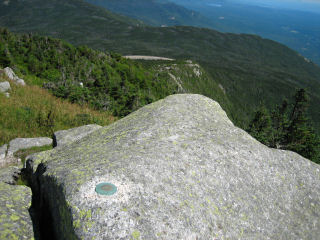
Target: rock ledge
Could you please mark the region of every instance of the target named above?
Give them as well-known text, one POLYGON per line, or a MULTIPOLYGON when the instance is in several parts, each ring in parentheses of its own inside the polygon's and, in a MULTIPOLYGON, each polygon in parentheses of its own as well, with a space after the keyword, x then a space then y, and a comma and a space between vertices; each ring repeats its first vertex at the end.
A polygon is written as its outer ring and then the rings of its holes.
MULTIPOLYGON (((317 239, 320 231, 320 166, 292 152, 271 149, 259 143, 244 131, 234 126, 217 102, 199 95, 180 94, 171 96, 146 106, 109 126, 100 129, 78 141, 37 155, 33 162, 28 162, 30 168, 39 166, 33 176, 33 192, 36 192, 38 211, 44 206, 49 210, 54 234, 57 239, 204 239, 317 239), (96 184, 109 181, 119 189, 114 195, 107 196, 98 195, 95 191, 96 184)), ((39 221, 48 220, 43 216, 39 221)))

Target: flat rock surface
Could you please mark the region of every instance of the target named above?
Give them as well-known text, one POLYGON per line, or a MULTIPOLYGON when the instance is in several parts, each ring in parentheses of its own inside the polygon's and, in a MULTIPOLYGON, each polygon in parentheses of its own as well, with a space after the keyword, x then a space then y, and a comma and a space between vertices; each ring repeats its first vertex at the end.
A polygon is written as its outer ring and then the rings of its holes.
POLYGON ((320 231, 320 166, 292 152, 271 149, 261 144, 242 130, 233 125, 218 103, 203 96, 182 94, 171 96, 146 106, 109 126, 105 127, 74 143, 38 155, 35 166, 42 161, 46 166, 46 171, 39 179, 41 189, 45 189, 43 197, 51 210, 56 233, 58 239, 177 239, 190 240, 227 239, 318 239, 320 231), (98 195, 95 191, 96 185, 102 182, 113 183, 117 188, 117 192, 110 196, 98 195))
POLYGON ((54 147, 59 146, 61 146, 72 142, 77 141, 91 133, 101 128, 101 126, 94 124, 90 124, 92 125, 87 125, 70 129, 66 130, 63 130, 55 132, 53 137, 54 147))
POLYGON ((0 169, 0 235, 0 239, 7 240, 25 239, 28 240, 34 239, 33 228, 31 219, 28 210, 31 204, 31 189, 27 187, 23 186, 14 185, 6 184, 12 180, 12 176, 17 169, 17 167, 9 167, 7 168, 0 169))
POLYGON ((9 146, 8 152, 8 156, 11 156, 16 152, 22 149, 27 149, 33 147, 39 147, 48 145, 52 145, 53 140, 51 138, 45 137, 41 137, 37 138, 17 138, 13 140, 10 141, 9 146))

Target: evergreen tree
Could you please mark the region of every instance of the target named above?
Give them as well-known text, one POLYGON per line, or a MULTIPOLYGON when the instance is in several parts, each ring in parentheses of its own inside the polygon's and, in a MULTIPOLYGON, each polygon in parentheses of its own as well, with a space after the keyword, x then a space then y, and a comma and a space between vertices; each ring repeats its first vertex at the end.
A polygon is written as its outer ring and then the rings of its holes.
POLYGON ((270 134, 272 130, 271 127, 271 120, 270 115, 267 109, 263 106, 261 106, 256 112, 254 117, 249 126, 249 130, 250 134, 263 144, 268 145, 270 144, 270 134))
POLYGON ((286 136, 286 140, 285 138, 286 144, 285 149, 291 150, 296 152, 307 158, 312 159, 317 158, 319 146, 319 141, 311 124, 309 118, 308 120, 307 112, 309 97, 304 89, 299 89, 296 93, 294 97, 295 101, 290 115, 290 125, 288 126, 288 130, 286 136))
POLYGON ((270 136, 270 147, 277 148, 281 148, 284 144, 285 146, 285 139, 286 137, 289 124, 289 120, 287 115, 288 109, 288 102, 285 98, 280 106, 277 106, 275 110, 273 110, 271 114, 272 128, 272 133, 270 136))
POLYGON ((307 113, 309 97, 304 89, 299 89, 294 96, 294 102, 290 108, 287 100, 284 100, 281 106, 277 106, 275 110, 273 110, 270 116, 266 108, 262 107, 256 112, 254 117, 249 126, 248 132, 259 141, 270 147, 295 151, 301 155, 317 163, 320 163, 320 139, 316 134, 314 128, 313 128, 307 113))

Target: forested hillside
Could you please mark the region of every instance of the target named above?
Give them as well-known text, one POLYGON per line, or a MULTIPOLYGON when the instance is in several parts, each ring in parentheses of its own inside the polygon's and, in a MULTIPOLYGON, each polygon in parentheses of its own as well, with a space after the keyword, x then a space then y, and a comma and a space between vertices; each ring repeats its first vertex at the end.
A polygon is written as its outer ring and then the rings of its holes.
POLYGON ((86 2, 99 6, 103 7, 113 12, 117 13, 137 19, 141 20, 145 23, 154 26, 167 26, 182 25, 193 26, 210 27, 210 20, 202 16, 198 13, 194 11, 185 8, 168 1, 150 0, 86 0, 86 2))
POLYGON ((220 87, 215 84, 209 76, 198 64, 194 64, 190 61, 143 61, 137 62, 123 58, 117 54, 93 50, 85 46, 76 47, 66 42, 48 37, 43 37, 31 34, 14 34, 5 29, 0 29, 0 67, 13 67, 17 73, 22 74, 30 84, 42 86, 48 89, 57 97, 68 99, 73 103, 88 104, 96 109, 110 112, 117 116, 124 116, 141 107, 171 94, 188 92, 199 93, 206 93, 208 88, 216 96, 216 100, 224 101, 229 108, 231 105, 220 87))
MULTIPOLYGON (((320 68, 316 65, 308 62, 294 51, 273 41, 263 39, 257 36, 241 34, 226 34, 211 30, 191 27, 177 27, 157 28, 142 26, 136 21, 127 19, 111 13, 103 9, 78 0, 40 0, 12 0, 7 5, 3 5, 0 9, 0 26, 5 26, 15 32, 33 32, 65 39, 77 45, 85 44, 94 48, 128 54, 139 54, 169 57, 180 59, 190 59, 199 62, 211 76, 216 85, 221 85, 225 91, 227 98, 231 100, 233 108, 228 111, 230 116, 236 124, 243 127, 247 126, 254 111, 262 102, 270 109, 285 97, 290 97, 297 88, 305 88, 310 92, 311 102, 310 112, 318 132, 320 128, 320 113, 319 109, 320 103, 320 68)), ((206 95, 212 98, 216 99, 213 89, 211 94, 206 95)), ((227 110, 226 103, 220 100, 221 105, 227 110)))
POLYGON ((142 106, 176 92, 177 87, 174 82, 160 77, 156 78, 155 73, 146 70, 138 64, 120 57, 119 55, 93 50, 87 47, 75 47, 63 41, 47 37, 32 36, 32 34, 18 35, 13 34, 4 29, 0 29, 0 50, 2 54, 0 56, 0 66, 6 67, 11 65, 21 74, 29 76, 29 82, 43 86, 48 89, 56 96, 68 99, 72 102, 79 103, 88 103, 96 109, 107 110, 118 116, 124 116, 142 106))

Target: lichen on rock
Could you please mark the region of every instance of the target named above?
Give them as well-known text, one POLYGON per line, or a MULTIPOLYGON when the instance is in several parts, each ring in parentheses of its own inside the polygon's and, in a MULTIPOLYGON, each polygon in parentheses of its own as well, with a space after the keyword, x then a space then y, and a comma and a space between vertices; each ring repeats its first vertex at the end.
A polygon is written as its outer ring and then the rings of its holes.
POLYGON ((12 176, 17 169, 17 167, 11 166, 12 167, 4 168, 0 169, 0 235, 0 239, 12 240, 21 239, 25 239, 30 240, 34 239, 34 235, 32 222, 31 218, 29 214, 29 210, 31 203, 31 189, 25 186, 12 185, 12 176))
POLYGON ((146 106, 109 126, 101 128, 79 141, 39 154, 33 159, 35 168, 39 163, 47 169, 36 178, 42 196, 51 214, 55 234, 58 239, 245 239, 317 239, 320 229, 320 166, 292 152, 271 149, 258 142, 244 131, 234 126, 218 103, 204 96, 192 94, 177 94, 146 106), (110 196, 97 195, 94 188, 101 182, 109 182, 117 186, 117 193, 110 196))

